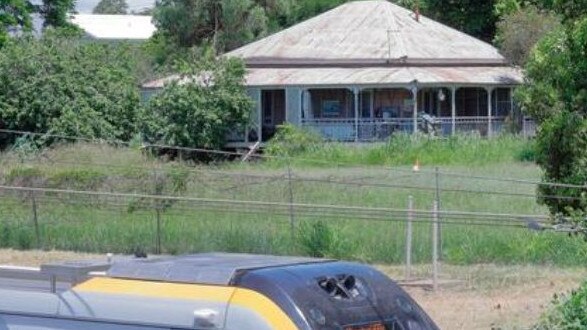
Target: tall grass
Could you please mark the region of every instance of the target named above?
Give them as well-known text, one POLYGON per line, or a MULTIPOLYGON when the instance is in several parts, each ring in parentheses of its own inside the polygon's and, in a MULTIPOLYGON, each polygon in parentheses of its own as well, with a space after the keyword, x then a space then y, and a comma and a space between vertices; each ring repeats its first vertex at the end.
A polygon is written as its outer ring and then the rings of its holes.
POLYGON ((287 160, 299 165, 313 166, 328 165, 334 163, 352 165, 406 165, 413 164, 417 161, 423 164, 444 165, 479 165, 521 161, 533 161, 534 155, 534 150, 533 142, 513 135, 503 135, 493 139, 486 139, 473 135, 457 135, 441 139, 419 135, 395 134, 386 143, 367 143, 359 144, 318 141, 314 138, 303 138, 306 144, 302 145, 297 141, 306 134, 314 135, 302 131, 289 129, 283 134, 291 134, 291 137, 283 137, 276 141, 270 142, 268 151, 271 156, 282 156, 273 162, 282 163, 287 160))
MULTIPOLYGON (((417 158, 423 167, 440 165, 443 171, 495 177, 504 176, 530 180, 538 180, 541 172, 533 163, 517 161, 520 153, 531 152, 531 143, 506 136, 495 140, 483 140, 470 137, 457 137, 445 140, 432 140, 400 136, 386 144, 362 146, 335 144, 311 145, 290 158, 293 162, 290 173, 285 165, 274 160, 267 163, 200 165, 158 161, 134 149, 117 148, 106 145, 68 145, 44 151, 41 155, 24 160, 5 153, 0 159, 0 184, 26 185, 83 190, 148 194, 156 193, 215 199, 303 203, 405 209, 409 195, 414 197, 417 209, 429 209, 435 196, 435 177, 428 172, 411 173, 410 166, 417 158), (318 166, 303 158, 314 158, 351 163, 350 167, 318 166), (395 167, 364 166, 360 164, 387 164, 395 167), (175 189, 177 179, 181 181, 182 190, 175 189), (283 179, 292 176, 292 182, 283 179)), ((216 251, 318 255, 375 262, 398 263, 405 258, 405 217, 394 215, 379 221, 353 218, 344 214, 336 218, 311 217, 300 212, 290 215, 256 212, 255 206, 210 209, 187 202, 170 203, 161 213, 163 251, 169 253, 216 251)), ((138 249, 154 251, 156 227, 154 207, 143 201, 125 198, 84 198, 61 194, 37 195, 36 204, 41 236, 38 243, 33 224, 33 209, 31 196, 0 191, 0 246, 26 249, 37 247, 96 252, 132 252, 138 249)), ((587 244, 580 238, 545 232, 538 233, 519 228, 455 225, 442 225, 443 261, 464 264, 487 262, 510 263, 548 263, 570 265, 587 261, 587 244)), ((528 214, 546 214, 546 209, 533 199, 536 187, 531 185, 440 176, 441 205, 443 210, 528 214)), ((423 263, 430 262, 431 244, 430 223, 414 225, 414 261, 423 263)))

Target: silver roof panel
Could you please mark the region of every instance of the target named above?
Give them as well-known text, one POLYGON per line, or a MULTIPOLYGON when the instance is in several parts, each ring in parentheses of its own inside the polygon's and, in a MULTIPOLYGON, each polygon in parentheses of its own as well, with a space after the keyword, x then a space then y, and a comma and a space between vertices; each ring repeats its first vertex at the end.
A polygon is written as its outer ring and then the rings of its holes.
POLYGON ((236 274, 242 271, 275 267, 280 267, 303 264, 331 262, 333 260, 302 257, 290 257, 244 254, 210 253, 170 257, 162 257, 116 261, 112 265, 106 275, 115 278, 150 280, 158 281, 220 285, 231 285, 236 274))

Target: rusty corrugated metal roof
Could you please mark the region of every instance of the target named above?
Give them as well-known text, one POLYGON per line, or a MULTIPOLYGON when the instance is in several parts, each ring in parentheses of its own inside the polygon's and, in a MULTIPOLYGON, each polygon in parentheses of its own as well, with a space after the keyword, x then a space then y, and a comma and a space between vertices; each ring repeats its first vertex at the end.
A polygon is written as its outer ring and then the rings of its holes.
POLYGON ((423 61, 430 63, 462 63, 472 61, 476 63, 503 63, 504 59, 493 46, 461 32, 422 16, 417 22, 413 12, 390 2, 380 0, 350 2, 299 24, 230 52, 225 55, 243 58, 248 64, 279 63, 286 64, 322 61, 331 62, 342 61, 371 62, 375 61, 386 62, 395 60, 409 63, 423 61))
MULTIPOLYGON (((523 83, 522 70, 507 65, 506 61, 494 46, 422 16, 418 22, 411 11, 384 0, 350 2, 290 28, 230 52, 224 55, 243 58, 247 64, 246 85, 251 86, 358 86, 362 85, 381 86, 406 85, 416 80, 419 84, 494 85, 514 85, 523 83)), ((144 88, 160 88, 168 81, 178 77, 169 77, 144 84, 144 88)))
POLYGON ((405 85, 416 81, 420 84, 451 84, 474 85, 514 85, 521 84, 523 79, 521 70, 507 66, 505 67, 380 67, 358 68, 253 68, 248 70, 245 83, 249 86, 302 86, 325 85, 371 85, 375 86, 386 85, 405 85))
MULTIPOLYGON (((468 67, 379 67, 357 68, 251 68, 247 70, 246 79, 246 85, 253 87, 304 86, 381 86, 406 85, 416 81, 422 85, 450 84, 461 85, 517 85, 522 83, 523 77, 520 69, 505 66, 499 67, 468 67)), ((161 88, 167 83, 180 77, 174 76, 156 80, 143 85, 143 88, 161 88)))

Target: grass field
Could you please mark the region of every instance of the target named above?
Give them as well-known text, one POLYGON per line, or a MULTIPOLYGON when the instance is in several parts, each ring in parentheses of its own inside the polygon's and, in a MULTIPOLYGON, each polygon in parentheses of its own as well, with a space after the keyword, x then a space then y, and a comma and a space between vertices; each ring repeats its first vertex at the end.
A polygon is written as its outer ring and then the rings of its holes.
MULTIPOLYGON (((26 249, 39 246, 44 248, 93 252, 131 252, 137 250, 154 251, 157 244, 157 208, 159 212, 160 239, 163 252, 176 253, 218 250, 282 254, 313 254, 373 262, 398 263, 405 258, 405 213, 376 211, 372 208, 406 209, 409 195, 414 197, 416 209, 431 210, 436 188, 435 166, 440 166, 441 173, 539 180, 541 172, 534 164, 517 160, 529 148, 523 140, 505 139, 492 142, 482 140, 476 151, 484 161, 464 166, 441 154, 461 155, 461 161, 472 156, 470 140, 438 142, 453 145, 435 158, 417 157, 423 169, 418 173, 411 172, 411 159, 424 151, 414 152, 410 157, 400 154, 403 160, 385 161, 391 165, 359 165, 357 155, 340 165, 315 166, 299 158, 294 159, 289 170, 282 160, 249 164, 225 163, 204 166, 174 162, 158 162, 136 150, 105 145, 66 145, 33 155, 24 155, 13 152, 3 154, 0 160, 0 184, 153 195, 165 195, 233 201, 256 201, 279 203, 275 205, 234 204, 229 202, 173 201, 154 202, 151 198, 131 196, 89 196, 64 193, 28 193, 0 190, 0 246, 26 249), (332 205, 327 211, 286 206, 290 203, 332 205), (342 208, 351 206, 369 208, 360 212, 352 212, 342 208), (38 222, 39 241, 34 226, 35 214, 38 222), (505 154, 498 157, 489 156, 500 150, 505 154)), ((582 239, 549 232, 533 232, 523 228, 496 226, 503 223, 494 217, 482 226, 463 224, 471 219, 459 218, 456 225, 447 217, 442 228, 442 255, 444 261, 457 264, 486 263, 546 263, 572 265, 587 261, 587 245, 582 239)), ((469 178, 440 174, 439 183, 441 210, 545 215, 547 210, 534 199, 536 185, 469 178)), ((414 262, 429 262, 431 255, 431 218, 422 216, 414 226, 414 262)), ((364 156, 386 146, 377 145, 370 147, 351 147, 349 152, 364 156)), ((414 142, 416 150, 431 150, 430 142, 414 142)), ((324 151, 323 158, 332 160, 333 156, 324 151)), ((338 151, 338 146, 324 146, 338 151)))

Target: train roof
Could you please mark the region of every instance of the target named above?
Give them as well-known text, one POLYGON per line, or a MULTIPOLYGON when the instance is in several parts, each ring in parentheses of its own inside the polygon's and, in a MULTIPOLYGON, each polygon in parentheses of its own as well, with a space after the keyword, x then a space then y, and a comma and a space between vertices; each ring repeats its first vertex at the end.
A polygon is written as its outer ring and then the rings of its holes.
POLYGON ((106 273, 107 277, 170 282, 221 285, 231 285, 238 274, 247 271, 258 269, 320 263, 333 262, 333 260, 302 257, 270 256, 264 255, 216 253, 203 253, 199 254, 181 256, 150 258, 138 258, 127 260, 115 261, 106 273))
POLYGON ((124 256, 115 257, 110 261, 100 260, 69 261, 45 264, 38 268, 28 267, 0 266, 0 289, 32 290, 47 289, 54 291, 60 291, 67 290, 72 285, 90 277, 96 276, 124 279, 197 284, 220 285, 232 285, 239 274, 259 269, 334 262, 334 260, 313 258, 246 254, 218 253, 202 253, 193 255, 173 256, 159 256, 144 258, 139 258, 124 256), (47 286, 51 282, 51 287, 47 286))

